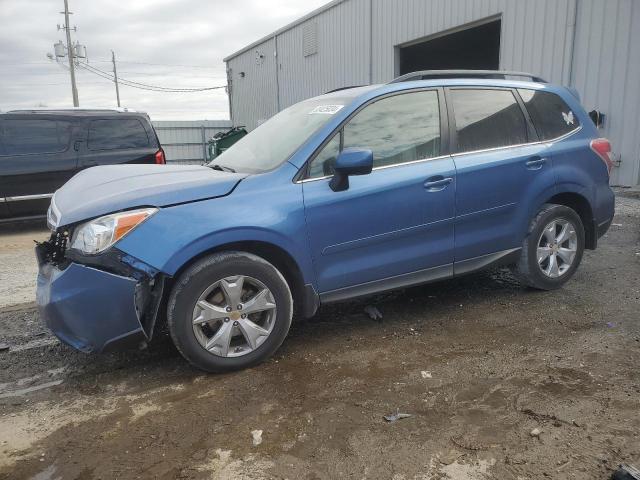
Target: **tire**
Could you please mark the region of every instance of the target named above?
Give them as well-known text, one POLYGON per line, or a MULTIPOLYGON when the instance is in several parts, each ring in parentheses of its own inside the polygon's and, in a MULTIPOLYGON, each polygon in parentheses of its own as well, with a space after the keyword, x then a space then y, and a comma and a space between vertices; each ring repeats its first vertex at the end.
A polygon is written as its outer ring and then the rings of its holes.
POLYGON ((288 333, 292 321, 293 303, 290 289, 283 275, 272 265, 258 256, 244 252, 231 251, 213 254, 196 262, 180 275, 170 294, 167 310, 168 329, 178 351, 194 366, 208 372, 226 372, 254 366, 268 358, 280 347, 288 333), (231 303, 240 304, 229 311, 231 303))
MULTIPOLYGON (((551 290, 559 288, 571 278, 580 264, 584 252, 585 238, 584 227, 580 217, 573 209, 562 205, 552 204, 545 204, 533 219, 530 224, 528 232, 523 242, 519 260, 512 268, 516 276, 523 285, 542 290, 551 290), (551 228, 544 230, 555 222, 557 227, 553 230, 562 232, 565 224, 573 228, 575 239, 570 230, 566 232, 571 239, 561 243, 557 241, 553 242, 548 241, 553 236, 551 228), (570 254, 572 245, 575 249, 575 253, 570 263, 565 260, 570 254), (540 246, 541 259, 549 252, 549 256, 539 264, 538 251, 540 246), (556 264, 554 268, 552 257, 555 257, 556 264)), ((557 234, 555 240, 565 238, 557 234)))

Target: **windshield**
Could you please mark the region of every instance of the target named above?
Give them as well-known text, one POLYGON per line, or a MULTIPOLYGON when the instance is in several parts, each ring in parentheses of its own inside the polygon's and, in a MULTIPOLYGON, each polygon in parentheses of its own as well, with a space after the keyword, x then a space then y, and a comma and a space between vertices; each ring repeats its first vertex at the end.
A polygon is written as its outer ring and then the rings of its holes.
POLYGON ((260 173, 273 169, 285 161, 316 131, 353 99, 353 97, 341 97, 327 96, 301 102, 290 107, 277 114, 254 130, 212 161, 209 166, 218 165, 223 168, 227 168, 244 173, 260 173))

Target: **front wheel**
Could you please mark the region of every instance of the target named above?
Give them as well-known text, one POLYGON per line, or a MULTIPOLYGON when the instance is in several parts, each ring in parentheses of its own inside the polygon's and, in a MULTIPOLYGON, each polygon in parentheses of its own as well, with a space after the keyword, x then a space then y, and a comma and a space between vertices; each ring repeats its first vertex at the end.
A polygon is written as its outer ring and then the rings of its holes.
POLYGON ((524 240, 519 260, 512 270, 523 284, 542 290, 550 290, 559 288, 572 277, 581 261, 584 250, 585 236, 583 224, 579 215, 572 209, 563 205, 551 204, 545 204, 532 221, 527 236, 524 240))
POLYGON ((293 305, 290 289, 282 274, 272 265, 261 258, 245 252, 224 252, 209 256, 195 263, 182 274, 173 289, 168 302, 168 325, 171 336, 178 350, 193 365, 206 371, 221 372, 245 368, 261 362, 273 354, 285 339, 291 324, 293 305))

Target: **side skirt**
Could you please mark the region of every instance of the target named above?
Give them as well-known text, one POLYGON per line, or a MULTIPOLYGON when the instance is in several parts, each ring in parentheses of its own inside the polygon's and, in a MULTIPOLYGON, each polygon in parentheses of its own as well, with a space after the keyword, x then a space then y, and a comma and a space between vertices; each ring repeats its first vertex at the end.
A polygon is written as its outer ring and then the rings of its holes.
POLYGON ((409 273, 374 281, 330 291, 320 294, 320 300, 321 304, 334 302, 373 294, 389 290, 393 290, 415 285, 427 283, 443 279, 449 278, 453 276, 453 264, 449 264, 409 273))
POLYGON ((433 282, 467 274, 491 267, 511 264, 518 259, 521 248, 516 248, 477 257, 452 264, 448 264, 405 274, 325 292, 319 295, 320 304, 336 302, 374 294, 433 282))

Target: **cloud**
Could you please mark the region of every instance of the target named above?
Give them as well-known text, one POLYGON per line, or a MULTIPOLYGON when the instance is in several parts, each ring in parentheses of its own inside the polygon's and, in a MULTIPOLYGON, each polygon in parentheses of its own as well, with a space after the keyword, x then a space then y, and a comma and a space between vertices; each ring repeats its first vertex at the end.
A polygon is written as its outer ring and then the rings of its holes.
MULTIPOLYGON (((71 22, 79 28, 71 37, 86 46, 91 66, 111 72, 111 49, 117 53, 119 77, 154 85, 187 88, 226 85, 224 57, 250 43, 324 4, 328 0, 238 0, 231 2, 219 0, 135 0, 122 1, 103 0, 70 0, 71 22)), ((54 62, 48 61, 45 54, 53 51, 53 44, 64 39, 64 32, 55 30, 63 21, 63 0, 0 0, 0 46, 0 110, 40 106, 65 107, 72 105, 69 73, 54 62)), ((224 90, 193 93, 163 93, 146 91, 120 85, 121 105, 150 113, 152 119, 165 120, 228 119, 228 100, 224 90)), ((116 106, 115 89, 112 82, 81 69, 77 74, 80 106, 116 106)))

